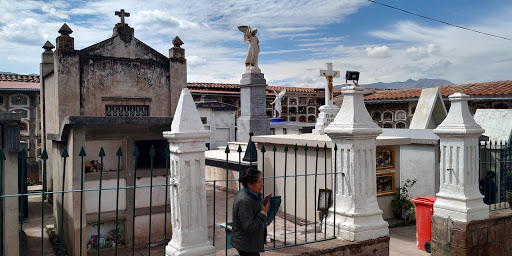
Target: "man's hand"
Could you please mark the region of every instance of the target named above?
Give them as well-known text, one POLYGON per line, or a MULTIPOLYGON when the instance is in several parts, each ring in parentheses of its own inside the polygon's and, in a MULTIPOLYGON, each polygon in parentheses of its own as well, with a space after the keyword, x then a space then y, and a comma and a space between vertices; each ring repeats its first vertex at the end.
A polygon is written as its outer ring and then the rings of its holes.
POLYGON ((270 202, 270 200, 264 205, 262 205, 262 212, 263 210, 266 214, 269 208, 270 202))

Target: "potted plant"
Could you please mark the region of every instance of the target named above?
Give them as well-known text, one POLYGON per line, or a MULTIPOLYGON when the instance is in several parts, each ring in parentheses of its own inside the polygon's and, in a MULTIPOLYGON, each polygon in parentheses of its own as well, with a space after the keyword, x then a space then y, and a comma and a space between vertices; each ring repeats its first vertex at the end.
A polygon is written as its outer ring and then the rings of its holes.
POLYGON ((416 182, 416 178, 412 180, 408 179, 402 183, 404 184, 397 190, 396 198, 391 201, 393 211, 395 218, 403 220, 411 220, 411 221, 415 219, 414 210, 414 205, 411 201, 411 199, 409 195, 409 191, 416 182))

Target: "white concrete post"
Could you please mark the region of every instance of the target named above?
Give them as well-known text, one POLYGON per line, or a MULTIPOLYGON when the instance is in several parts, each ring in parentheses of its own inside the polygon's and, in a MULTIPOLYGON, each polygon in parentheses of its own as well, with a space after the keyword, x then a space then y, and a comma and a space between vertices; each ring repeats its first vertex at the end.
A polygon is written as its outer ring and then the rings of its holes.
POLYGON ((170 157, 170 198, 172 225, 172 239, 166 247, 166 255, 170 256, 187 255, 185 256, 215 255, 215 249, 208 240, 205 174, 205 158, 204 154, 206 150, 205 143, 209 138, 211 132, 205 130, 192 97, 188 89, 184 88, 181 93, 170 131, 163 132, 163 136, 169 141, 170 157))
POLYGON ((337 172, 334 187, 335 203, 329 210, 329 214, 327 218, 327 228, 326 232, 331 235, 334 231, 338 238, 357 242, 381 237, 389 235, 388 223, 383 220, 382 213, 377 203, 376 174, 376 138, 382 131, 372 120, 363 102, 363 88, 351 85, 342 89, 344 99, 340 110, 333 122, 325 129, 325 133, 331 138, 333 145, 332 170, 337 172), (337 145, 336 156, 333 146, 337 145))
POLYGON ((484 196, 480 194, 478 186, 478 168, 479 136, 485 131, 476 122, 470 113, 467 102, 470 96, 460 93, 455 93, 449 97, 451 104, 450 111, 445 119, 434 131, 440 138, 440 190, 436 197, 438 197, 434 205, 434 215, 462 222, 468 222, 474 220, 485 219, 489 217, 489 213, 488 206, 484 204, 482 200, 484 196))

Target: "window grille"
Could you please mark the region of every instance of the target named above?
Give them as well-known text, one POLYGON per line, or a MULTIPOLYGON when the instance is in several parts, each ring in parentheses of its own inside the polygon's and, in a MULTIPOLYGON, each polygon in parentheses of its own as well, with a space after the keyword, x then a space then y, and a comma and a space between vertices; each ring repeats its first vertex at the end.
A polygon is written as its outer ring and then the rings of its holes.
POLYGON ((142 117, 149 116, 149 105, 106 105, 105 110, 106 116, 109 117, 135 117, 139 116, 142 117))

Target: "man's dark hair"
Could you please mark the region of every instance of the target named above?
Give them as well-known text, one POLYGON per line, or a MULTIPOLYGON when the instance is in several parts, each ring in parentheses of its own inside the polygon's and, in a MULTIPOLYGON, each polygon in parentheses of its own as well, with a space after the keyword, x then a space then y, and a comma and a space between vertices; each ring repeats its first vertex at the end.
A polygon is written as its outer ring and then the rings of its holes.
POLYGON ((239 180, 243 185, 245 187, 247 187, 248 184, 253 184, 257 182, 258 181, 258 177, 261 173, 262 172, 253 167, 251 167, 246 170, 247 171, 242 172, 240 177, 239 180))

